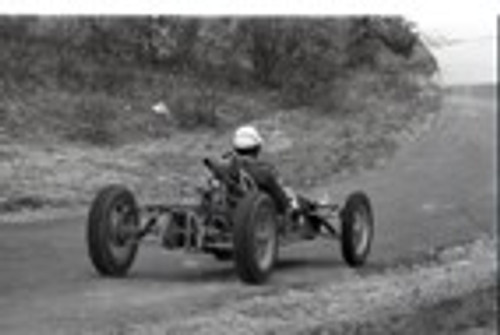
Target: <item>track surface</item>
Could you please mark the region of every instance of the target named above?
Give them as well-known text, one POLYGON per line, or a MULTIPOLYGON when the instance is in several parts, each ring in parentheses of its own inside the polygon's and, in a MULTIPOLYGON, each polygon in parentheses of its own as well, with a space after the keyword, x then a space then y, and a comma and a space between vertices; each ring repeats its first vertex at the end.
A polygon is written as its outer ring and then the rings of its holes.
MULTIPOLYGON (((338 244, 327 241, 297 245, 282 251, 279 265, 270 283, 263 287, 250 287, 240 284, 233 272, 232 263, 218 263, 208 256, 171 253, 162 250, 155 245, 144 245, 129 277, 122 280, 111 280, 98 277, 90 266, 84 243, 84 217, 76 217, 72 219, 23 225, 5 225, 0 228, 0 334, 79 334, 83 332, 112 333, 126 332, 129 324, 171 320, 218 306, 229 300, 241 299, 252 295, 269 293, 291 286, 310 285, 327 281, 347 280, 354 273, 341 260, 338 244)), ((470 240, 480 235, 493 234, 495 218, 496 190, 496 102, 466 97, 449 97, 441 114, 430 132, 417 142, 410 145, 385 167, 336 184, 331 192, 334 200, 340 200, 353 189, 362 188, 371 195, 376 216, 376 237, 369 264, 357 272, 366 275, 418 255, 431 249, 470 240)))

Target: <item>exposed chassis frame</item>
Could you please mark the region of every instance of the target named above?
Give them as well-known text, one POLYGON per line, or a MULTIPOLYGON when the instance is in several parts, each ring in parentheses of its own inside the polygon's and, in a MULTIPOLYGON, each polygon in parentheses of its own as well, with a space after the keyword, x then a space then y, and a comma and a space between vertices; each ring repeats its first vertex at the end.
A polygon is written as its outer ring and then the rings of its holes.
MULTIPOLYGON (((187 228, 183 231, 185 244, 181 249, 185 251, 208 251, 216 249, 223 249, 230 250, 232 247, 230 240, 226 243, 213 243, 206 244, 205 236, 207 236, 209 227, 204 221, 207 220, 207 215, 197 213, 200 205, 194 204, 146 204, 138 209, 140 214, 141 222, 139 229, 134 229, 128 233, 132 234, 136 240, 138 242, 146 236, 161 228, 159 221, 163 219, 172 220, 172 216, 178 214, 186 216, 187 228), (192 239, 193 233, 196 238, 192 239)), ((316 216, 319 224, 326 229, 327 234, 319 234, 324 237, 336 237, 340 236, 339 227, 334 226, 329 219, 333 219, 337 220, 341 209, 341 205, 335 204, 315 203, 315 209, 322 214, 316 216)), ((285 236, 288 234, 280 234, 286 244, 300 239, 295 236, 285 236)), ((291 222, 284 222, 285 226, 291 222)))

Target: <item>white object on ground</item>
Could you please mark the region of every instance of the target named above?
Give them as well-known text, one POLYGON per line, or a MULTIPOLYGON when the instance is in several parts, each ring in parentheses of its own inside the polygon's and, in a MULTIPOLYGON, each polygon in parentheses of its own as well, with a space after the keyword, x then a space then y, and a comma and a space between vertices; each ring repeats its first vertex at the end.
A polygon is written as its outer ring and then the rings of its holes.
POLYGON ((171 115, 170 109, 168 107, 163 101, 161 101, 152 106, 152 109, 155 114, 164 115, 170 117, 171 115))

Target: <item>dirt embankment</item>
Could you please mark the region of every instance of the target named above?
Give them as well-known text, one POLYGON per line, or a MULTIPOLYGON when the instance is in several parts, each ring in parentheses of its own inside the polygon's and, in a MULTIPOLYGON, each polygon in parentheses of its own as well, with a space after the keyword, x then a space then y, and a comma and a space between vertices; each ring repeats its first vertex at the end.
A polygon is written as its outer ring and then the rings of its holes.
MULTIPOLYGON (((77 208, 86 207, 99 189, 108 183, 121 183, 131 188, 141 201, 168 202, 179 202, 196 196, 195 187, 204 181, 206 173, 200 163, 203 157, 212 156, 217 157, 230 148, 231 128, 218 134, 210 132, 188 133, 179 133, 169 139, 140 142, 111 148, 105 147, 100 148, 62 143, 55 145, 42 144, 0 143, 0 220, 12 222, 22 221, 35 212, 73 211, 77 208)), ((398 146, 403 146, 429 129, 437 114, 431 109, 419 110, 418 117, 407 120, 405 115, 390 116, 403 106, 386 106, 387 117, 381 116, 375 127, 370 118, 362 115, 355 119, 335 120, 328 116, 318 115, 311 119, 305 111, 284 111, 254 121, 266 138, 266 159, 273 162, 288 185, 303 191, 313 188, 335 175, 348 175, 364 169, 373 169, 394 154, 398 146)))
POLYGON ((495 241, 485 238, 469 244, 453 247, 437 252, 423 264, 391 268, 376 274, 362 276, 354 274, 346 281, 325 286, 306 289, 290 289, 276 295, 255 297, 227 305, 221 309, 169 324, 137 325, 129 328, 130 333, 137 334, 386 334, 394 333, 419 334, 437 333, 482 334, 495 333, 497 310, 495 304, 496 285, 495 268, 495 241))

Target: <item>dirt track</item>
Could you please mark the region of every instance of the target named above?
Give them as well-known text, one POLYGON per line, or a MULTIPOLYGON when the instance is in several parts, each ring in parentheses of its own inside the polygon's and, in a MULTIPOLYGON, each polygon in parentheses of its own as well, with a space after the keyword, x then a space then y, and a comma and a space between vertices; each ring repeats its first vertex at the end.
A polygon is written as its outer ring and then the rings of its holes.
MULTIPOLYGON (((353 271, 343 264, 336 243, 322 242, 297 246, 283 252, 279 266, 269 285, 262 287, 248 287, 240 284, 233 273, 231 264, 217 263, 209 257, 167 253, 154 246, 144 246, 129 278, 122 280, 106 280, 96 276, 88 261, 83 241, 85 216, 77 216, 43 224, 7 225, 0 227, 0 334, 50 334, 63 333, 78 334, 83 332, 116 333, 125 332, 131 324, 166 322, 219 306, 227 302, 257 295, 264 295, 294 287, 329 282, 344 282, 353 276, 353 271)), ((335 181, 334 191, 328 190, 334 199, 340 200, 347 193, 356 188, 366 189, 373 199, 377 223, 375 244, 369 265, 357 272, 361 276, 367 276, 408 259, 412 259, 431 249, 470 240, 485 234, 493 235, 495 218, 496 107, 493 102, 462 97, 453 97, 448 99, 442 114, 428 134, 416 143, 410 145, 386 166, 349 180, 335 181)))

